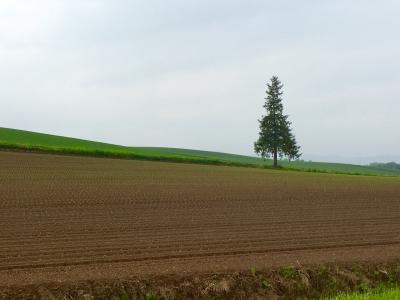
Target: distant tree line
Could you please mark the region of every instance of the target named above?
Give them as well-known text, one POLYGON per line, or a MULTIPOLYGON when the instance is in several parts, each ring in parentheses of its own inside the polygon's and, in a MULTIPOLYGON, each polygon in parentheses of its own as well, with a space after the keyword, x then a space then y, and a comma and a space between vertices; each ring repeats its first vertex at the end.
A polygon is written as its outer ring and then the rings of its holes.
POLYGON ((400 170, 400 164, 396 163, 397 162, 393 162, 383 163, 374 162, 369 164, 371 165, 369 166, 383 168, 387 169, 400 170))

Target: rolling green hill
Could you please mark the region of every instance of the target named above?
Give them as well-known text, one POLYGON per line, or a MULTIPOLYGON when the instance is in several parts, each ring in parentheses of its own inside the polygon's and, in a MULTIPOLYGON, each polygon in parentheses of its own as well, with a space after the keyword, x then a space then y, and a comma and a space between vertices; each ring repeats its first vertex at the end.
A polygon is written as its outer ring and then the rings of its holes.
MULTIPOLYGON (((121 158, 195 163, 228 165, 243 166, 262 167, 269 168, 272 164, 270 160, 263 161, 261 158, 216 152, 173 148, 141 147, 129 147, 104 143, 59 136, 0 127, 0 149, 17 149, 27 151, 34 151, 65 154, 71 154, 95 156, 121 158)), ((335 163, 294 161, 280 161, 280 165, 287 169, 321 172, 374 175, 400 176, 400 170, 396 170, 388 168, 335 163)))

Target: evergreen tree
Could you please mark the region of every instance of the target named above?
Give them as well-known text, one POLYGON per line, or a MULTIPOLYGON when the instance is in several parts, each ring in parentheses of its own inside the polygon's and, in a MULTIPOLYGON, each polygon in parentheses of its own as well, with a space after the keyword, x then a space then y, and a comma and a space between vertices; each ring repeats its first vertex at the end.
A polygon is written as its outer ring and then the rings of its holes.
POLYGON ((259 120, 260 126, 259 138, 254 145, 255 152, 264 158, 273 156, 273 163, 274 167, 278 166, 277 162, 278 156, 281 158, 286 157, 290 160, 297 159, 302 155, 299 152, 300 148, 297 144, 296 140, 291 130, 291 122, 288 121, 288 116, 283 114, 282 93, 283 86, 278 77, 273 76, 267 85, 268 89, 266 92, 267 94, 266 101, 263 107, 266 109, 267 114, 259 120))

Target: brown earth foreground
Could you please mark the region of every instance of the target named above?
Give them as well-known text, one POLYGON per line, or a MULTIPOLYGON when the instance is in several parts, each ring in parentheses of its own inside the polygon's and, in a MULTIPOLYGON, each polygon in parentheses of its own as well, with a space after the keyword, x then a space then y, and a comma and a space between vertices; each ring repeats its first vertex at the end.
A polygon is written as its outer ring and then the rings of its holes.
POLYGON ((267 170, 246 168, 167 163, 4 152, 0 152, 0 287, 0 291, 23 290, 23 286, 69 285, 85 281, 112 282, 137 278, 173 277, 178 278, 201 278, 207 274, 234 274, 252 269, 265 270, 289 265, 308 266, 319 264, 346 264, 356 262, 379 264, 400 259, 400 178, 338 175, 267 170))

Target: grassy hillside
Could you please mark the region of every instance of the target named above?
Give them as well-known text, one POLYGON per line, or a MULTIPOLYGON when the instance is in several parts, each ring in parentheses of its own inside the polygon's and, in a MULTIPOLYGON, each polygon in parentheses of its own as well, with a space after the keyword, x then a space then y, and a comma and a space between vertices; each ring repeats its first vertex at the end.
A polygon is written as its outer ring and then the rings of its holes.
MULTIPOLYGON (((99 156, 122 158, 185 162, 228 165, 247 166, 270 167, 272 162, 268 160, 265 161, 256 157, 231 154, 217 152, 170 148, 142 147, 129 147, 98 142, 39 133, 13 129, 4 128, 0 128, 0 148, 5 149, 18 149, 30 151, 38 151, 56 153, 88 155, 99 156)), ((280 164, 284 167, 289 169, 322 172, 375 175, 394 175, 400 176, 400 170, 395 170, 390 168, 333 163, 294 161, 295 162, 281 161, 280 164)))

